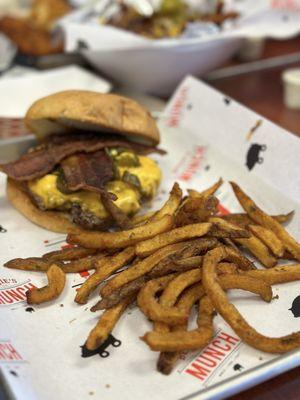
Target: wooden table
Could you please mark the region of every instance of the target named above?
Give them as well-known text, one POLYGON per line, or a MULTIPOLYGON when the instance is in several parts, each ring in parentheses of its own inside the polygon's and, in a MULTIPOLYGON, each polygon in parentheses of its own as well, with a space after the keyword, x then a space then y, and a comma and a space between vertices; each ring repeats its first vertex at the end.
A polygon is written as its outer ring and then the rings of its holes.
MULTIPOLYGON (((300 110, 291 110, 285 107, 283 101, 283 86, 281 80, 281 73, 287 68, 296 67, 300 67, 300 62, 271 69, 263 70, 216 80, 208 83, 221 91, 267 118, 297 135, 300 136, 300 110)), ((300 52, 300 36, 294 39, 280 42, 271 40, 267 41, 265 50, 262 58, 267 58, 291 53, 300 52)), ((232 62, 231 65, 237 64, 236 62, 232 62)))
MULTIPOLYGON (((256 72, 252 72, 247 74, 218 80, 209 83, 216 88, 231 97, 240 102, 297 135, 300 136, 300 110, 295 111, 287 109, 283 103, 281 79, 281 73, 287 66, 278 68, 256 72)), ((231 398, 233 400, 300 400, 300 367, 299 367, 255 387, 231 398)), ((292 40, 280 42, 268 41, 263 56, 263 58, 276 56, 300 51, 300 37, 292 40)), ((300 67, 300 62, 287 67, 300 67)), ((237 64, 234 61, 231 65, 237 64)))

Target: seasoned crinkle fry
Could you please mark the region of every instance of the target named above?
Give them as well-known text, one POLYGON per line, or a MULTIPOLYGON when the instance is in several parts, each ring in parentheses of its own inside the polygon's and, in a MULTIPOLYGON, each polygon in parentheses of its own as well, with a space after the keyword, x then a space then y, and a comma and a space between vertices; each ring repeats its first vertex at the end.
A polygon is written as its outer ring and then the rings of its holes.
POLYGON ((150 222, 144 225, 124 231, 110 232, 86 232, 79 234, 69 234, 67 238, 68 243, 77 244, 87 248, 110 249, 124 248, 133 245, 138 242, 155 236, 160 233, 165 232, 171 229, 173 225, 173 217, 169 215, 165 215, 163 218, 157 221, 150 222))
POLYGON ((271 268, 275 266, 277 263, 277 261, 275 257, 273 257, 269 250, 262 241, 258 239, 258 238, 251 234, 251 238, 238 238, 234 239, 235 242, 243 247, 249 251, 254 257, 258 259, 263 266, 267 268, 271 268))
POLYGON ((178 243, 176 244, 167 246, 159 250, 150 256, 135 264, 123 271, 119 274, 113 278, 104 286, 102 288, 100 292, 103 297, 107 297, 116 290, 120 288, 127 283, 132 281, 146 274, 152 270, 160 261, 187 245, 184 243, 178 243))
POLYGON ((89 335, 85 344, 88 350, 94 350, 98 348, 106 340, 121 316, 123 314, 127 307, 134 299, 133 297, 129 297, 126 299, 124 299, 118 304, 112 308, 104 312, 101 316, 97 324, 91 331, 89 335))
POLYGON ((246 275, 246 276, 250 276, 254 278, 260 278, 270 285, 283 283, 295 281, 300 279, 300 264, 290 264, 286 265, 277 266, 273 268, 266 270, 244 271, 239 272, 246 275))
POLYGON ((68 248, 65 248, 61 250, 49 252, 43 255, 42 258, 48 261, 54 262, 59 261, 66 261, 82 259, 84 257, 90 256, 95 254, 98 251, 95 249, 88 249, 81 247, 72 247, 68 248))
POLYGON ((198 237, 201 237, 208 233, 212 226, 211 224, 207 223, 200 223, 198 224, 193 224, 171 230, 171 231, 159 234, 152 238, 139 243, 136 246, 136 253, 138 256, 145 257, 166 246, 175 243, 198 237))
POLYGON ((261 210, 254 202, 250 197, 246 195, 238 185, 231 181, 231 185, 237 198, 244 209, 252 220, 261 225, 273 231, 282 242, 284 246, 296 259, 300 261, 300 244, 274 219, 261 210))
POLYGON ((214 195, 215 193, 220 187, 223 183, 223 179, 221 177, 217 182, 207 189, 201 192, 191 189, 188 189, 189 196, 192 198, 199 197, 206 197, 214 195))
POLYGON ((284 252, 284 247, 282 243, 274 233, 270 230, 266 228, 259 225, 249 225, 249 227, 250 231, 264 243, 272 252, 276 257, 280 258, 283 256, 284 252))
POLYGON ((90 294, 104 279, 108 278, 111 274, 119 269, 125 265, 132 260, 135 254, 133 247, 130 247, 117 254, 110 257, 106 257, 102 262, 102 264, 83 284, 78 290, 75 298, 75 302, 82 304, 86 304, 87 301, 90 294))
POLYGON ((48 285, 44 287, 40 288, 36 288, 26 291, 27 304, 39 304, 53 300, 57 298, 62 292, 64 288, 66 279, 65 274, 57 265, 53 264, 46 272, 48 280, 48 285))
POLYGON ((219 282, 216 271, 217 265, 220 261, 226 257, 226 251, 222 247, 209 251, 204 257, 202 282, 207 294, 211 300, 216 309, 225 320, 242 340, 253 347, 262 351, 273 353, 283 353, 294 349, 300 346, 300 333, 294 333, 283 337, 273 338, 267 337, 259 333, 252 327, 248 324, 233 304, 230 303, 219 282))

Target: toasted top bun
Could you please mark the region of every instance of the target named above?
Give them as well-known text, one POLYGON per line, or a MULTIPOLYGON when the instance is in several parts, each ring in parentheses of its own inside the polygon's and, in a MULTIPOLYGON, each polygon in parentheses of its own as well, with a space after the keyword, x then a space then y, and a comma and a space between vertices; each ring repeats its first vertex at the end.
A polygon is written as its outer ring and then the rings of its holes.
POLYGON ((145 143, 155 145, 159 143, 160 139, 159 132, 155 122, 148 111, 135 101, 131 99, 117 95, 111 94, 102 94, 97 92, 80 90, 69 90, 53 94, 36 101, 29 109, 25 117, 25 123, 29 130, 35 134, 40 139, 50 134, 72 132, 72 128, 89 131, 110 132, 133 137, 138 140, 145 143))

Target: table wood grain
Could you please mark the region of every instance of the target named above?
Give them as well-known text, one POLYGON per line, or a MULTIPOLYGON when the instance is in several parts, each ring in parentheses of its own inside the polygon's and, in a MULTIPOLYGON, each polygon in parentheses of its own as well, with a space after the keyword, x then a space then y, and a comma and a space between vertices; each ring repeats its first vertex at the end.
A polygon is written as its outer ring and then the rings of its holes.
MULTIPOLYGON (((257 72, 253 72, 228 78, 220 79, 209 83, 217 89, 286 129, 300 137, 300 110, 292 110, 285 107, 283 100, 283 86, 281 80, 281 74, 287 68, 300 67, 300 62, 289 65, 272 69, 264 70, 257 72)), ((300 37, 287 41, 267 41, 266 47, 262 58, 274 57, 279 55, 295 53, 300 51, 300 37)), ((236 61, 231 64, 235 65, 236 61)))
MULTIPOLYGON (((261 71, 224 79, 217 80, 209 83, 222 92, 264 116, 295 134, 300 136, 300 110, 290 110, 284 106, 283 99, 283 88, 281 82, 281 76, 282 72, 286 67, 282 67, 269 70, 261 71)), ((230 398, 233 400, 300 400, 300 367, 299 367, 230 398)), ((262 58, 274 57, 279 55, 288 54, 300 51, 300 36, 291 40, 278 42, 273 40, 267 41, 265 50, 262 58)), ((300 67, 300 63, 296 63, 287 67, 300 67)), ((232 62, 231 65, 236 65, 238 62, 232 62)))

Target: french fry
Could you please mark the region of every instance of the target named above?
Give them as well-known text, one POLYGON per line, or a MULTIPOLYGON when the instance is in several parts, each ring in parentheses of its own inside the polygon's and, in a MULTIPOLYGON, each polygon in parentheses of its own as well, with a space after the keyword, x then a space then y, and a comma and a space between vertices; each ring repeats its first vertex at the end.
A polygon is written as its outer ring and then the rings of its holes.
MULTIPOLYGON (((131 273, 132 267, 127 270, 122 272, 117 276, 112 279, 106 285, 111 286, 113 281, 117 280, 116 290, 109 288, 109 294, 105 295, 105 286, 100 290, 103 298, 92 307, 91 311, 95 311, 112 307, 117 304, 120 300, 137 291, 150 279, 158 276, 158 271, 154 271, 156 267, 151 265, 157 261, 155 257, 153 259, 152 255, 142 261, 147 260, 147 265, 149 261, 148 259, 151 257, 150 272, 145 273, 145 263, 141 269, 136 264, 134 269, 131 273), (139 276, 131 281, 128 280, 128 276, 132 274, 132 272, 135 274, 139 274, 139 276)), ((229 261, 231 261, 244 270, 255 269, 252 263, 244 256, 232 249, 227 250, 229 261)), ((164 249, 159 250, 156 254, 163 254, 165 258, 175 253, 186 246, 185 242, 167 246, 165 252, 170 254, 161 253, 164 249)), ((173 269, 161 269, 161 276, 165 273, 180 271, 182 266, 180 264, 174 262, 173 269)), ((159 266, 159 261, 156 266, 159 266)), ((196 265, 197 268, 200 265, 196 265)))
POLYGON ((176 331, 163 333, 154 331, 146 333, 141 339, 147 343, 151 350, 158 351, 172 352, 176 351, 201 349, 207 345, 213 336, 213 326, 214 308, 210 299, 205 295, 200 301, 197 323, 199 328, 191 331, 176 331))
POLYGON ((138 242, 155 236, 160 233, 165 232, 171 229, 173 225, 173 217, 169 215, 165 215, 162 219, 124 231, 112 232, 86 232, 79 234, 69 234, 67 238, 68 243, 74 244, 78 244, 84 247, 102 249, 114 249, 123 248, 134 245, 138 242))
MULTIPOLYGON (((201 284, 196 284, 185 291, 182 295, 177 304, 180 309, 184 309, 189 314, 193 306, 205 293, 203 288, 201 284)), ((161 352, 158 359, 157 364, 157 370, 162 373, 166 375, 170 374, 180 356, 180 351, 175 351, 171 352, 161 352)), ((170 326, 164 323, 160 322, 155 322, 154 327, 155 332, 170 332, 170 326)), ((178 325, 172 327, 172 331, 187 331, 187 323, 178 325)))
POLYGON ((61 261, 68 261, 81 259, 88 256, 94 255, 97 251, 96 249, 88 249, 81 247, 71 247, 69 248, 65 248, 61 250, 49 252, 43 255, 42 258, 48 261, 54 262, 61 261))
POLYGON ((62 292, 64 288, 66 279, 65 274, 57 265, 53 264, 46 272, 48 281, 48 285, 41 288, 37 288, 31 289, 26 292, 27 304, 39 304, 53 300, 57 298, 62 292))
MULTIPOLYGON (((229 260, 227 260, 232 262, 230 266, 228 264, 228 267, 222 265, 221 267, 224 269, 227 268, 227 270, 231 271, 230 274, 233 270, 233 265, 238 265, 240 269, 247 270, 256 269, 254 265, 245 257, 240 253, 235 250, 236 249, 227 248, 228 250, 228 254, 229 260)), ((195 257, 190 257, 185 259, 174 261, 175 264, 179 266, 183 266, 190 269, 198 267, 202 265, 203 257, 201 256, 193 256, 195 257)), ((219 243, 219 246, 214 246, 213 248, 221 246, 219 243)))
POLYGON ((126 309, 129 304, 133 301, 134 297, 129 297, 124 299, 117 305, 110 309, 106 311, 101 315, 99 320, 95 327, 90 332, 85 344, 88 350, 94 350, 98 348, 106 340, 123 313, 126 309))
POLYGON ((142 289, 139 293, 137 299, 137 303, 142 312, 149 318, 156 321, 158 320, 162 320, 166 323, 171 325, 184 323, 187 321, 188 315, 185 310, 181 310, 176 307, 160 307, 156 299, 156 295, 167 286, 169 282, 173 279, 175 275, 171 274, 166 276, 149 281, 142 289))
POLYGON ((178 260, 174 260, 175 265, 179 266, 181 268, 186 268, 188 271, 188 268, 191 269, 198 267, 202 265, 203 257, 204 256, 193 256, 191 257, 185 258, 178 260))
POLYGON ((258 278, 262 279, 267 283, 271 285, 295 281, 300 279, 300 264, 289 264, 287 265, 283 265, 274 267, 267 270, 244 271, 239 273, 245 274, 246 276, 250 276, 254 278, 258 278))
POLYGON ((135 279, 135 280, 124 285, 119 289, 112 292, 109 296, 102 298, 93 306, 89 309, 93 312, 100 310, 109 309, 120 303, 124 299, 132 295, 137 294, 139 290, 143 287, 147 280, 145 276, 141 276, 140 278, 135 279))
POLYGON ((218 199, 214 196, 204 197, 200 196, 194 198, 188 197, 181 206, 176 214, 175 219, 175 225, 178 227, 202 222, 206 222, 211 216, 216 214, 217 212, 218 199))
MULTIPOLYGON (((30 258, 24 258, 26 259, 19 258, 11 260, 3 265, 9 268, 31 271, 47 271, 54 262, 51 260, 45 259, 42 257, 32 257, 30 258)), ((64 263, 59 261, 56 262, 56 265, 60 267, 65 273, 75 273, 93 269, 95 269, 94 264, 104 258, 104 254, 99 254, 99 255, 87 257, 77 260, 76 259, 68 263, 64 263)))
POLYGON ((239 252, 239 250, 238 246, 234 243, 232 239, 228 238, 220 238, 220 241, 227 246, 228 246, 232 248, 238 252, 239 252))
POLYGON ((201 197, 206 197, 214 195, 215 193, 220 187, 223 183, 223 179, 221 177, 217 182, 207 189, 201 192, 191 189, 188 189, 189 196, 193 198, 203 196, 201 197))
POLYGON ((201 223, 197 224, 193 224, 186 226, 174 229, 170 231, 159 234, 152 238, 136 244, 136 253, 138 256, 145 257, 164 247, 178 242, 183 241, 194 238, 201 237, 208 233, 212 226, 211 224, 207 223, 201 223))
POLYGON ((107 297, 116 290, 120 289, 125 284, 145 275, 154 268, 155 264, 156 265, 165 258, 169 256, 185 246, 185 243, 178 243, 176 244, 167 246, 159 250, 150 256, 135 264, 126 270, 123 271, 119 274, 107 282, 106 285, 101 288, 100 293, 103 297, 107 297))
MULTIPOLYGON (((218 281, 220 285, 224 290, 233 289, 241 289, 258 295, 266 302, 271 302, 273 294, 272 289, 269 283, 268 283, 263 279, 255 278, 251 276, 234 274, 224 274, 218 277, 218 281), (251 278, 253 279, 241 279, 242 278, 251 278)), ((217 272, 219 268, 217 264, 217 272)))
POLYGON ((218 217, 210 217, 208 221, 213 224, 213 226, 218 228, 215 232, 213 228, 211 231, 211 234, 217 237, 224 237, 237 238, 235 237, 249 238, 250 234, 247 230, 242 228, 223 219, 218 217), (222 234, 223 231, 226 235, 228 232, 228 236, 222 234))
MULTIPOLYGON (((169 332, 169 327, 160 323, 155 325, 155 331, 147 333, 142 339, 149 345, 152 350, 159 351, 170 352, 186 350, 194 350, 199 349, 206 345, 206 336, 203 337, 203 327, 209 327, 212 322, 214 307, 210 304, 203 305, 205 312, 201 312, 201 299, 200 301, 200 308, 198 316, 198 329, 196 330, 184 332, 181 328, 175 331, 169 332)), ((272 297, 272 291, 269 285, 265 284, 263 281, 257 282, 257 279, 247 280, 242 281, 238 279, 238 275, 234 274, 230 275, 222 275, 217 278, 224 290, 233 289, 243 289, 258 294, 266 301, 271 301, 272 297)), ((203 294, 202 284, 198 285, 190 289, 190 293, 196 295, 195 290, 199 290, 199 296, 200 298, 203 294)), ((167 371, 171 368, 169 359, 166 367, 167 371)), ((169 356, 173 362, 175 355, 173 357, 169 356)))
MULTIPOLYGON (((233 214, 222 215, 221 218, 224 219, 241 227, 246 228, 249 226, 247 225, 254 224, 252 220, 247 214, 243 213, 231 213, 233 214)), ((276 220, 278 222, 282 224, 287 223, 291 220, 294 215, 294 210, 286 214, 274 215, 271 217, 276 220)))
POLYGON ((283 256, 284 252, 284 247, 282 243, 272 231, 266 228, 259 225, 249 225, 249 227, 250 231, 264 243, 271 251, 276 257, 280 258, 283 256))
POLYGON ((107 309, 117 304, 122 299, 142 288, 145 283, 151 279, 158 278, 164 275, 175 272, 183 272, 192 269, 201 265, 202 256, 190 257, 194 254, 213 248, 219 244, 215 238, 202 238, 186 242, 181 242, 179 248, 157 264, 145 275, 123 285, 120 289, 115 291, 106 297, 97 302, 91 309, 92 312, 102 309, 107 309), (192 264, 197 260, 196 265, 192 264), (189 257, 191 258, 184 258, 189 257))
POLYGON ((245 270, 256 270, 256 268, 254 264, 247 258, 244 255, 232 248, 221 246, 226 250, 227 258, 226 256, 226 261, 231 262, 239 266, 240 269, 245 270))
POLYGON ((170 194, 169 198, 160 210, 159 210, 149 219, 152 221, 156 221, 162 218, 163 216, 168 215, 174 215, 176 211, 180 205, 182 198, 182 191, 180 187, 177 182, 175 182, 171 191, 170 194))
POLYGON ((296 260, 300 261, 300 244, 274 219, 261 210, 253 201, 250 197, 246 195, 238 185, 231 181, 231 185, 238 200, 251 219, 260 225, 273 231, 275 235, 279 238, 284 246, 296 259, 296 260))
POLYGON ((261 264, 267 268, 271 268, 274 267, 277 263, 277 261, 275 257, 273 257, 269 250, 262 241, 253 235, 252 236, 252 233, 250 238, 235 238, 234 241, 246 249, 255 257, 261 262, 261 264))
POLYGON ((185 323, 187 320, 188 314, 186 310, 173 307, 183 290, 195 283, 200 281, 202 274, 199 268, 179 275, 170 279, 163 280, 163 278, 156 279, 148 282, 141 290, 138 295, 137 301, 140 308, 147 317, 153 321, 159 321, 171 325, 175 325, 185 323), (164 290, 159 302, 155 300, 156 293, 164 288, 164 290))
MULTIPOLYGON (((47 271, 50 267, 52 263, 53 262, 47 261, 45 260, 40 257, 31 257, 29 258, 19 258, 13 259, 5 263, 4 266, 8 268, 23 270, 30 271, 47 271)), ((57 262, 57 266, 61 266, 64 264, 57 262)))
POLYGON ((74 260, 61 266, 62 270, 66 273, 76 273, 88 270, 95 269, 95 265, 104 259, 105 259, 105 254, 96 254, 98 255, 85 257, 83 258, 78 260, 74 260))
POLYGON ((139 215, 132 217, 131 222, 132 220, 133 225, 138 225, 144 223, 148 221, 156 221, 160 219, 165 215, 174 215, 176 211, 180 205, 182 197, 182 191, 178 184, 179 183, 175 183, 171 191, 168 199, 161 209, 157 211, 152 211, 147 213, 143 215, 139 215))
POLYGON ((78 290, 75 298, 75 302, 82 304, 86 304, 90 294, 104 279, 108 278, 111 274, 119 269, 125 265, 133 259, 135 252, 133 247, 128 247, 119 253, 110 257, 106 257, 102 262, 101 267, 96 270, 83 284, 78 290))
POLYGON ((203 277, 202 282, 207 294, 211 300, 215 308, 241 339, 246 343, 259 350, 272 353, 283 353, 294 349, 300 346, 300 333, 298 332, 283 337, 273 338, 267 337, 257 332, 254 328, 250 326, 235 307, 234 305, 230 303, 219 282, 218 281, 216 270, 218 262, 222 261, 226 256, 226 249, 219 247, 208 252, 204 257, 203 270, 203 277))
POLYGON ((131 221, 133 226, 137 226, 149 221, 151 217, 153 217, 156 213, 156 211, 151 211, 144 214, 136 215, 134 215, 131 219, 131 221))
POLYGON ((218 275, 221 274, 233 274, 237 273, 239 269, 238 265, 234 263, 224 262, 220 262, 217 267, 218 271, 218 275))

